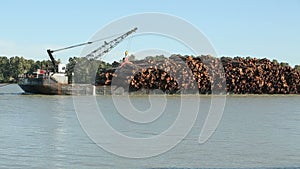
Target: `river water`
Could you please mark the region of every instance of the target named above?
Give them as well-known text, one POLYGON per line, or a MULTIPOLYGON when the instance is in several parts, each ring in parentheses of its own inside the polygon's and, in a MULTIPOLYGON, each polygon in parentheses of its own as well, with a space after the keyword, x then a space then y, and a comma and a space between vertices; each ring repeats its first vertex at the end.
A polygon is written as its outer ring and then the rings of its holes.
MULTIPOLYGON (((210 96, 201 96, 201 108, 195 125, 183 141, 169 151, 154 157, 142 159, 134 159, 122 157, 109 153, 93 142, 83 130, 77 117, 72 96, 23 95, 21 89, 16 85, 9 85, 0 88, 0 168, 102 168, 233 168, 295 168, 300 167, 300 96, 227 96, 223 116, 217 129, 207 142, 203 144, 198 143, 199 134, 210 105, 210 96)), ((126 120, 119 115, 111 104, 111 98, 107 96, 96 96, 97 103, 105 107, 103 114, 112 127, 130 137, 148 137, 158 134, 168 128, 176 118, 179 107, 178 101, 180 96, 166 96, 168 102, 165 115, 150 124, 137 124, 126 120)), ((140 110, 149 108, 148 96, 130 96, 132 103, 140 110)), ((190 99, 199 96, 189 96, 190 99)), ((114 139, 111 144, 115 143, 114 139)))

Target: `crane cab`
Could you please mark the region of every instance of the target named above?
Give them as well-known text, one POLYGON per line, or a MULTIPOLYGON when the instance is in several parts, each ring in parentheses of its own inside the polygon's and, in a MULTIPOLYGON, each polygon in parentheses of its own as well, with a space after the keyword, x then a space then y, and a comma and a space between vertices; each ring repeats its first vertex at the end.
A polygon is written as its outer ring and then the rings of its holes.
POLYGON ((66 73, 66 64, 58 64, 58 73, 66 73))

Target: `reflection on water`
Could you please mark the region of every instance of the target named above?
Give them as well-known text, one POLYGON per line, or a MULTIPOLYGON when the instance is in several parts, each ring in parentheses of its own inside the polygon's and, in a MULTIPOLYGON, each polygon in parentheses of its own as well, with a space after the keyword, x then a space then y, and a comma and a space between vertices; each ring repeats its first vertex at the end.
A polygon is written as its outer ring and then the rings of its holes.
MULTIPOLYGON (((291 168, 300 166, 300 96, 227 96, 227 102, 222 120, 217 130, 211 138, 204 144, 199 145, 197 141, 205 116, 210 104, 210 97, 201 97, 201 110, 196 123, 189 135, 175 148, 162 155, 146 159, 129 159, 116 156, 106 152, 91 141, 81 128, 76 116, 71 96, 20 95, 21 91, 17 86, 6 86, 0 88, 0 168, 271 168, 291 168)), ((97 96, 98 104, 105 109, 104 115, 108 122, 117 130, 129 136, 138 137, 147 137, 158 134, 167 128, 176 118, 178 106, 178 97, 168 97, 168 110, 156 121, 150 124, 140 125, 128 122, 114 109, 110 98, 105 96, 97 96)), ((133 104, 138 105, 140 110, 149 106, 147 97, 130 97, 133 104)))

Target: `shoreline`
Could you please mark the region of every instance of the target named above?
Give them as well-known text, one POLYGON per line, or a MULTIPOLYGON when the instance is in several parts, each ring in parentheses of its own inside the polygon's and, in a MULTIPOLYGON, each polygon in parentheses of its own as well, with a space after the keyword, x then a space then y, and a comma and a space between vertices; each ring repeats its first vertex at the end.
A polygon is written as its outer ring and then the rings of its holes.
POLYGON ((6 86, 12 84, 16 84, 14 83, 0 83, 0 87, 6 86))

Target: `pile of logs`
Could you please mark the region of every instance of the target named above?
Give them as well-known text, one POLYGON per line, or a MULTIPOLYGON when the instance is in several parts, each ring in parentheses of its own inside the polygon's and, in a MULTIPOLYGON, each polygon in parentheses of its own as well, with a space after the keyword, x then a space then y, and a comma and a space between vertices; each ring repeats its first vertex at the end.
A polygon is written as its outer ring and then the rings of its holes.
POLYGON ((188 56, 172 55, 171 57, 157 60, 153 59, 148 59, 129 62, 131 63, 122 64, 117 68, 103 71, 96 77, 96 85, 114 85, 123 87, 125 91, 131 92, 143 89, 150 90, 158 89, 166 93, 187 93, 196 91, 202 94, 220 93, 239 94, 300 94, 300 75, 299 71, 289 66, 282 66, 276 62, 272 62, 268 59, 246 58, 237 57, 233 58, 228 57, 216 58, 209 56, 202 56, 198 57, 188 56))

